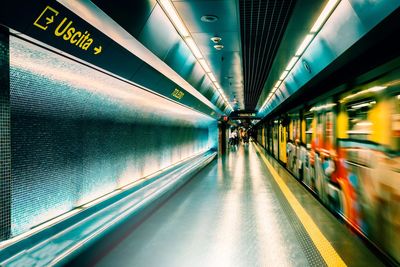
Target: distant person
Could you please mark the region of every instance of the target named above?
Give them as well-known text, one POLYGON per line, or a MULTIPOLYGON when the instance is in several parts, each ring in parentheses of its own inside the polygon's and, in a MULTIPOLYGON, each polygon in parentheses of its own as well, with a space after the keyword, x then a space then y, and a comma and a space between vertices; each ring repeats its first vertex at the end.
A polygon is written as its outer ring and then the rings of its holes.
POLYGON ((230 130, 229 133, 229 145, 232 146, 234 145, 234 136, 233 131, 230 130))
POLYGON ((237 130, 235 129, 233 133, 234 144, 236 147, 239 143, 239 138, 237 130))
POLYGON ((249 138, 248 133, 247 131, 243 131, 242 134, 242 139, 244 144, 248 143, 249 142, 249 138))

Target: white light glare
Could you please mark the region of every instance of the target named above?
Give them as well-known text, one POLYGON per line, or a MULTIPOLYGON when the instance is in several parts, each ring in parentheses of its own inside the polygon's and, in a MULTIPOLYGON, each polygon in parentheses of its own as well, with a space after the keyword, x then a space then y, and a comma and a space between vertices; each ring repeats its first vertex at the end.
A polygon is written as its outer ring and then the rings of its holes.
POLYGON ((226 104, 228 106, 232 109, 230 110, 233 110, 232 106, 230 104, 227 99, 225 94, 224 93, 224 92, 220 86, 218 82, 214 82, 214 85, 215 87, 218 91, 221 97, 222 97, 226 104))
POLYGON ((376 92, 381 91, 387 88, 387 86, 375 86, 370 88, 356 93, 343 98, 341 101, 342 102, 349 99, 354 98, 361 95, 372 92, 376 92))
POLYGON ((355 125, 362 126, 371 126, 374 124, 372 122, 364 121, 362 122, 355 123, 357 124, 355 125))
POLYGON ((266 108, 267 106, 267 102, 265 102, 261 109, 262 110, 266 108))
POLYGON ((337 105, 334 103, 329 103, 324 105, 313 107, 309 110, 312 111, 317 111, 327 109, 329 109, 337 105))
POLYGON ((279 88, 280 85, 282 81, 280 80, 278 81, 277 81, 274 87, 275 88, 279 88))
POLYGON ((279 80, 283 81, 285 79, 289 72, 286 70, 281 74, 281 75, 279 80))
POLYGON ((376 86, 369 88, 368 91, 375 92, 377 92, 383 90, 387 88, 386 86, 376 86))
POLYGON ((314 24, 310 32, 313 33, 315 33, 320 30, 320 29, 332 12, 336 6, 336 4, 340 1, 338 0, 330 0, 325 7, 315 23, 314 24))
POLYGON ((376 104, 376 101, 370 101, 372 102, 363 103, 351 106, 351 108, 355 109, 359 109, 360 108, 365 107, 376 104))
POLYGON ((287 66, 286 69, 288 71, 290 71, 293 67, 299 58, 298 56, 294 56, 290 61, 287 66))
POLYGON ((217 81, 213 73, 211 72, 209 72, 208 75, 210 79, 212 82, 216 82, 217 81))
POLYGON ((199 59, 203 58, 203 57, 199 49, 194 41, 191 37, 189 37, 185 39, 187 44, 193 53, 196 58, 199 59))
POLYGON ((211 70, 208 65, 206 61, 203 59, 199 59, 198 61, 201 65, 206 73, 211 72, 211 70))
POLYGON ((299 47, 295 54, 295 56, 301 56, 307 47, 311 42, 314 36, 313 34, 307 34, 305 38, 299 47))
POLYGON ((175 26, 180 34, 184 37, 188 37, 189 35, 189 33, 182 21, 177 13, 170 0, 161 0, 160 2, 163 8, 172 22, 175 26))

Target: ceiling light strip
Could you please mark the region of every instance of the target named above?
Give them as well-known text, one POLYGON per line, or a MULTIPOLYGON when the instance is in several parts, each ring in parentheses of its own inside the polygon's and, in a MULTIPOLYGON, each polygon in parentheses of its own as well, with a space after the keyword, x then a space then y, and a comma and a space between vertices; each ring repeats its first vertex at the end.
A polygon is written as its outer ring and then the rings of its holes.
POLYGON ((275 85, 271 90, 265 101, 261 107, 260 111, 263 111, 271 100, 273 96, 277 90, 282 84, 286 78, 312 41, 316 35, 323 26, 340 2, 340 0, 329 0, 308 34, 307 34, 298 48, 295 54, 289 62, 287 66, 281 75, 279 79, 275 85))
POLYGON ((195 43, 193 39, 194 38, 189 37, 185 38, 185 40, 186 42, 193 54, 196 58, 197 59, 202 59, 203 57, 199 49, 195 43))
POLYGON ((315 35, 316 34, 307 34, 303 41, 299 47, 295 54, 295 56, 300 57, 309 45, 313 39, 315 35))
POLYGON ((190 36, 189 32, 179 16, 175 9, 170 1, 171 0, 160 0, 160 3, 168 17, 169 17, 171 21, 174 25, 176 29, 177 29, 181 36, 185 37, 189 37, 190 36))
POLYGON ((318 32, 336 7, 339 2, 339 0, 330 0, 325 7, 309 32, 314 33, 318 32))
MULTIPOLYGON (((165 13, 168 17, 177 30, 179 34, 183 37, 183 39, 190 49, 198 62, 199 62, 209 79, 214 83, 216 82, 216 79, 210 68, 208 64, 201 53, 200 49, 199 49, 194 40, 191 36, 188 30, 181 19, 170 0, 158 0, 163 9, 165 13)), ((228 101, 222 90, 217 90, 225 102, 226 106, 230 108, 232 112, 234 110, 228 101)))

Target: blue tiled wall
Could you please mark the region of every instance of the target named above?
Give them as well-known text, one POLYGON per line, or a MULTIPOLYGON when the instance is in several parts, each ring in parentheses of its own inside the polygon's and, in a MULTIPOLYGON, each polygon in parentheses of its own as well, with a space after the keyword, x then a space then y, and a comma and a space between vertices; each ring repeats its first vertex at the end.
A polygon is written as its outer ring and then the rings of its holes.
POLYGON ((212 145, 209 135, 213 130, 215 123, 207 117, 151 94, 144 94, 142 99, 151 99, 147 102, 137 98, 143 90, 50 52, 13 37, 10 48, 11 58, 11 92, 12 188, 11 228, 13 236, 19 234, 32 227, 137 179, 197 153, 209 149, 212 145))
POLYGON ((9 77, 9 40, 8 31, 4 29, 0 26, 0 240, 7 239, 10 234, 10 207, 11 183, 12 185, 11 175, 10 126, 10 101, 9 86, 10 82, 9 77))

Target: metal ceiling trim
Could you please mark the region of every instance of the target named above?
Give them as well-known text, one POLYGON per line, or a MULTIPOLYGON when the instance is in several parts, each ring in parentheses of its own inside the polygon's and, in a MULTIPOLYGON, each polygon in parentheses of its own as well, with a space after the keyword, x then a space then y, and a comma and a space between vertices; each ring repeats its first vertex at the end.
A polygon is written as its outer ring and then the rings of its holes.
POLYGON ((241 18, 241 37, 243 48, 242 54, 243 62, 243 70, 245 78, 245 109, 253 109, 257 106, 258 100, 263 90, 263 86, 269 74, 272 65, 288 23, 290 15, 293 10, 295 0, 287 0, 283 1, 273 0, 269 1, 255 0, 248 1, 240 0, 239 5, 241 18))

